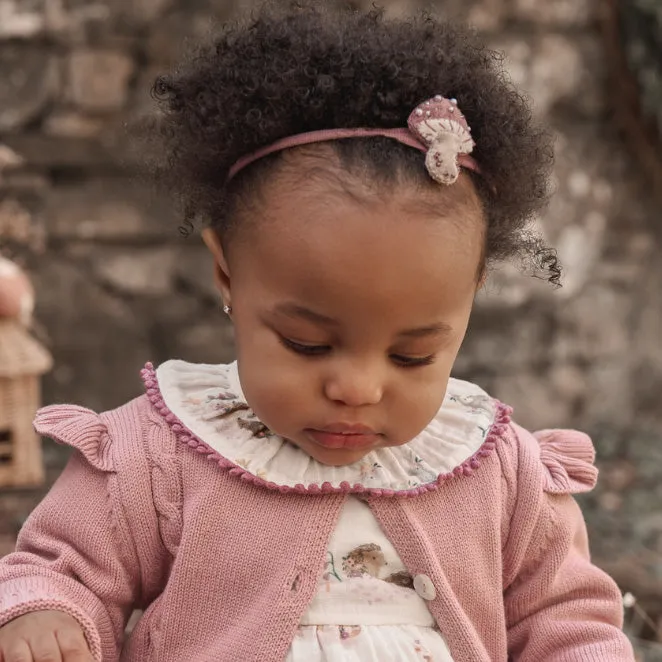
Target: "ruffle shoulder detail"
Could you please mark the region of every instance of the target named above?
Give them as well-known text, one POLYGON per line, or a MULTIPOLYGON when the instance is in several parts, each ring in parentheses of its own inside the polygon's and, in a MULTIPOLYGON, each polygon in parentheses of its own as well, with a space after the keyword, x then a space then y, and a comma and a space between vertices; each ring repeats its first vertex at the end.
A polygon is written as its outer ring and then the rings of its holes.
POLYGON ((38 410, 34 420, 34 429, 38 434, 52 439, 58 443, 71 447, 79 451, 93 467, 105 472, 111 472, 115 470, 111 453, 111 442, 106 426, 98 414, 84 407, 73 405, 51 405, 38 410))
POLYGON ((545 430, 534 433, 540 447, 540 458, 544 467, 544 491, 553 494, 576 494, 589 492, 595 487, 598 476, 598 470, 595 466, 595 449, 589 436, 581 432, 573 430, 545 430))

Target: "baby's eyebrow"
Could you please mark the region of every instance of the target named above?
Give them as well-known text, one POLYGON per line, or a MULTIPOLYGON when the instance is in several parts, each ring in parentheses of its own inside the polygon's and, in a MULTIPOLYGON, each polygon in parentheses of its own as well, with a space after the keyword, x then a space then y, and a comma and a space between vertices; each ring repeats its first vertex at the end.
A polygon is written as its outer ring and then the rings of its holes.
POLYGON ((339 322, 329 317, 300 305, 293 303, 283 303, 275 306, 274 311, 281 314, 291 317, 297 317, 306 319, 314 323, 329 326, 339 326, 339 322))
POLYGON ((430 336, 444 336, 453 333, 453 329, 449 324, 443 323, 434 324, 429 326, 411 329, 400 332, 397 336, 411 338, 418 338, 430 336))
MULTIPOLYGON (((291 317, 303 318, 314 323, 326 326, 340 326, 340 323, 336 320, 327 316, 295 303, 284 303, 277 305, 274 309, 275 312, 291 317)), ((440 322, 428 326, 415 328, 402 331, 398 333, 398 337, 409 338, 420 338, 432 336, 443 336, 450 335, 454 330, 448 323, 440 322)))

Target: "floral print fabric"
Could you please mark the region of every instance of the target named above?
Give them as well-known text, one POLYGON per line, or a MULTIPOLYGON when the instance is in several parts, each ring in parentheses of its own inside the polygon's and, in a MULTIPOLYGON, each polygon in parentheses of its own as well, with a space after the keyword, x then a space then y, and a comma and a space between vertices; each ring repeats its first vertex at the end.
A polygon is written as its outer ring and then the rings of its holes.
POLYGON ((302 619, 302 625, 414 625, 422 627, 435 627, 435 622, 425 602, 414 590, 413 579, 400 559, 394 547, 384 534, 367 504, 358 498, 351 496, 345 503, 328 545, 326 565, 318 581, 318 590, 302 619))
POLYGON ((361 486, 365 489, 411 491, 436 482, 440 475, 448 474, 474 456, 485 443, 498 411, 498 404, 476 385, 455 379, 450 380, 444 401, 436 417, 416 438, 403 446, 374 450, 357 463, 341 467, 328 467, 316 461, 286 440, 273 434, 259 421, 246 402, 242 392, 236 364, 224 365, 191 364, 181 361, 169 361, 157 368, 157 377, 165 404, 186 429, 212 450, 241 469, 273 486, 293 488, 329 485, 334 488, 361 486))
POLYGON ((308 626, 299 628, 285 662, 453 662, 450 652, 437 632, 431 628, 420 628, 413 626, 308 626))
POLYGON ((371 662, 452 662, 452 657, 424 599, 416 593, 412 576, 404 566, 395 549, 386 537, 366 503, 351 495, 344 506, 328 546, 327 561, 318 582, 318 592, 307 609, 286 662, 346 662, 350 661, 371 662))

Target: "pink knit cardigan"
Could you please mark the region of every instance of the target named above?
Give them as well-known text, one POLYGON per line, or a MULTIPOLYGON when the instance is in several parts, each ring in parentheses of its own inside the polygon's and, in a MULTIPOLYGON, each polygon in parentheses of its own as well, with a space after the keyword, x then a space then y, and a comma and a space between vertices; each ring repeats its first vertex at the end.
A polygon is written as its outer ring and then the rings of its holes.
MULTIPOLYGON (((316 591, 325 558, 327 543, 347 494, 283 493, 245 479, 184 442, 182 429, 160 411, 152 393, 102 415, 77 406, 55 406, 40 410, 35 423, 39 432, 76 449, 61 477, 21 530, 16 552, 0 560, 0 625, 36 609, 59 609, 74 616, 84 629, 95 660, 106 662, 283 662, 301 618, 316 591), (124 642, 124 626, 134 608, 146 610, 130 638, 124 642)), ((635 656, 620 629, 622 612, 619 592, 612 580, 590 563, 584 521, 571 493, 590 490, 596 479, 591 442, 578 432, 548 431, 535 436, 512 424, 499 426, 493 446, 472 472, 450 477, 435 490, 411 497, 362 494, 411 574, 429 576, 437 592, 429 607, 457 662, 632 662, 635 656)))

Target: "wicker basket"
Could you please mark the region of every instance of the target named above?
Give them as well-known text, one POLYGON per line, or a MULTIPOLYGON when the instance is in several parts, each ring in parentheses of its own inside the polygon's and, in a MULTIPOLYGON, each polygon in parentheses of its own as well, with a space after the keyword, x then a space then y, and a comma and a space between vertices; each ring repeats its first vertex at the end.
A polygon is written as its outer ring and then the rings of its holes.
POLYGON ((40 405, 40 377, 52 367, 52 358, 45 348, 33 338, 17 320, 0 319, 0 487, 31 487, 43 484, 44 476, 41 443, 32 426, 33 417, 40 405))

